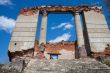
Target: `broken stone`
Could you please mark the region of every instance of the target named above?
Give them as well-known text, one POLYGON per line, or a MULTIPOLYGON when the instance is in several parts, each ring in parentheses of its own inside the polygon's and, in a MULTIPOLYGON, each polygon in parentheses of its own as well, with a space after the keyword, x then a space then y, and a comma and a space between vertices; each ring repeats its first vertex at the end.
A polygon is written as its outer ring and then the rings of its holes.
POLYGON ((24 65, 24 61, 22 60, 17 59, 16 61, 9 64, 4 65, 2 68, 4 72, 5 73, 7 73, 9 70, 9 73, 18 72, 16 73, 22 72, 24 65))

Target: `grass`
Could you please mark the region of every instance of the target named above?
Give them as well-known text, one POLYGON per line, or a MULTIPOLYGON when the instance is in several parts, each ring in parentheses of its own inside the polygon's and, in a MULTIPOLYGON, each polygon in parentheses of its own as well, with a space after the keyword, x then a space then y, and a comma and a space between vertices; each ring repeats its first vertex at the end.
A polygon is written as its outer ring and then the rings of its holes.
POLYGON ((108 60, 106 61, 102 62, 110 67, 110 60, 108 60))

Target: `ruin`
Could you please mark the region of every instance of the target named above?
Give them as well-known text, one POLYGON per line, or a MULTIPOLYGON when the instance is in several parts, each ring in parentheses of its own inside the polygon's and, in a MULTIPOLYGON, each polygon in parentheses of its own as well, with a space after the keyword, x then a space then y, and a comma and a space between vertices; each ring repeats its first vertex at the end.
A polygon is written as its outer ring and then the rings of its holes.
POLYGON ((41 7, 25 8, 21 9, 20 13, 17 18, 16 23, 16 25, 12 35, 9 47, 9 55, 10 61, 15 61, 13 60, 17 58, 24 59, 29 59, 33 57, 37 57, 41 59, 43 58, 50 59, 56 58, 59 59, 74 59, 78 57, 76 56, 85 57, 89 56, 88 57, 92 56, 92 53, 104 52, 104 51, 107 46, 107 44, 110 44, 110 31, 109 31, 107 23, 103 13, 102 12, 102 7, 90 6, 39 6, 41 7), (73 15, 75 18, 75 23, 77 35, 77 41, 75 42, 68 42, 64 41, 57 43, 53 44, 51 43, 47 43, 46 40, 47 22, 48 14, 50 13, 68 13, 73 14, 73 15), (39 14, 42 14, 43 16, 41 24, 40 37, 39 41, 36 41, 35 38, 36 38, 37 24, 39 20, 39 14), (80 16, 82 16, 83 25, 82 26, 81 21, 80 16))

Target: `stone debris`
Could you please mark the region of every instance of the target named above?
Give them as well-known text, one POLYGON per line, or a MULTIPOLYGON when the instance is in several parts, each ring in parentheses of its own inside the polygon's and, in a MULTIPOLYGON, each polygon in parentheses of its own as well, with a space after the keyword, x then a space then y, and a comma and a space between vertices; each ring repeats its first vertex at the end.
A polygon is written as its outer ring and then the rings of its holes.
POLYGON ((26 73, 110 73, 110 68, 106 65, 101 63, 101 62, 94 60, 96 59, 84 58, 86 59, 81 59, 67 60, 50 60, 42 59, 44 60, 36 59, 31 59, 27 66, 27 68, 26 66, 23 72, 26 73))
POLYGON ((3 73, 18 73, 22 72, 22 71, 24 67, 24 61, 19 59, 16 60, 16 61, 9 64, 7 64, 2 67, 3 71, 3 73))

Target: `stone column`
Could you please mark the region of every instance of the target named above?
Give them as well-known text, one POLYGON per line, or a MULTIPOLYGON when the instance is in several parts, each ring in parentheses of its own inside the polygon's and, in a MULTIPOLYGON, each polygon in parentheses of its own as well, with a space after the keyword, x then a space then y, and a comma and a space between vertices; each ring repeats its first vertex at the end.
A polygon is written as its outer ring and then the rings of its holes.
POLYGON ((75 20, 76 28, 77 38, 77 42, 78 48, 82 48, 80 47, 84 46, 84 40, 83 33, 83 29, 81 23, 80 15, 79 12, 75 12, 75 20))
POLYGON ((43 43, 46 44, 46 37, 47 25, 47 12, 45 11, 43 11, 43 15, 41 25, 40 33, 39 44, 43 43))

